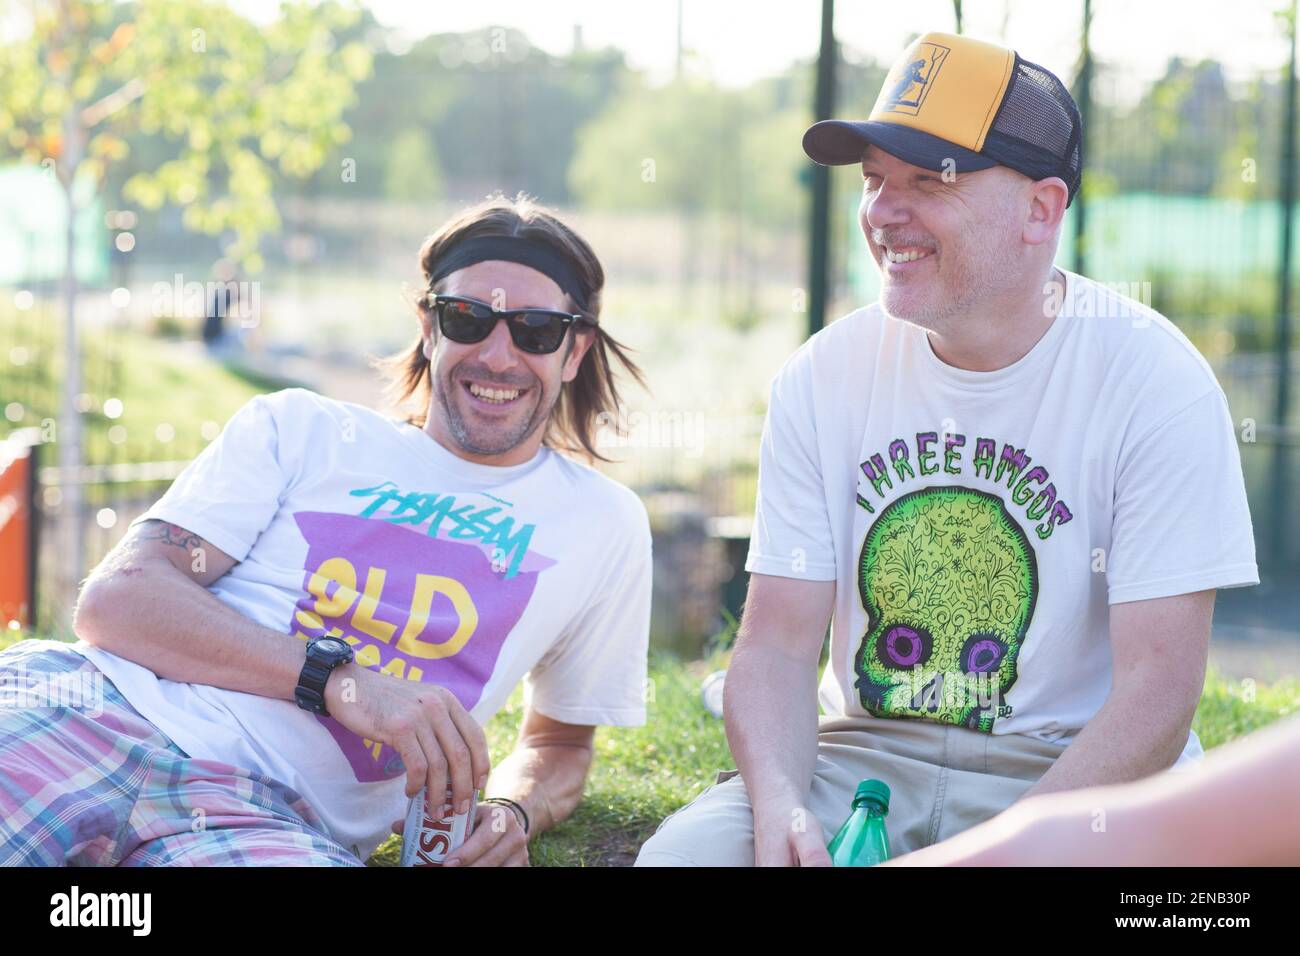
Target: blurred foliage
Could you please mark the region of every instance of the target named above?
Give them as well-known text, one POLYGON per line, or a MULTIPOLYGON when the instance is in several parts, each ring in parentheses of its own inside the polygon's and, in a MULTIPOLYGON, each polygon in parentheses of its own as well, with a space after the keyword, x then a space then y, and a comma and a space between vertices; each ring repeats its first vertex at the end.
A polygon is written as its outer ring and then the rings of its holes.
MULTIPOLYGON (((721 86, 691 72, 664 86, 652 86, 616 49, 575 46, 559 56, 537 48, 517 29, 501 26, 404 42, 362 6, 289 4, 268 26, 254 24, 213 0, 143 0, 119 5, 103 0, 41 2, 33 36, 0 49, 6 83, 0 95, 0 148, 35 161, 59 156, 69 117, 118 97, 121 107, 87 130, 86 166, 125 198, 152 210, 166 202, 183 208, 186 226, 209 232, 234 231, 237 253, 256 267, 256 236, 279 227, 276 206, 265 200, 297 178, 310 178, 310 194, 420 201, 524 190, 551 204, 732 215, 746 227, 798 228, 806 212, 808 162, 798 143, 811 115, 812 62, 802 60, 740 90, 721 86)), ((1110 102, 1108 81, 1124 81, 1123 68, 1100 62, 1090 132, 1089 185, 1108 192, 1157 191, 1268 199, 1278 194, 1282 88, 1280 77, 1264 72, 1244 84, 1230 84, 1220 63, 1173 58, 1163 76, 1131 102, 1110 102)), ((837 70, 837 114, 864 115, 876 97, 886 69, 844 44, 837 70)))
POLYGON ((432 34, 407 47, 366 13, 347 35, 361 38, 373 52, 373 74, 357 87, 358 105, 346 118, 358 135, 330 156, 333 165, 345 158, 354 159, 358 173, 356 183, 342 183, 328 162, 311 184, 320 195, 423 200, 438 198, 443 177, 466 197, 499 188, 508 193, 523 189, 556 204, 569 200, 566 179, 578 132, 602 107, 627 71, 620 50, 580 50, 558 57, 534 47, 520 31, 500 26, 458 34, 432 34), (413 155, 416 134, 437 171, 427 183, 393 172, 391 153, 399 139, 413 155))
POLYGON ((417 129, 406 129, 399 132, 391 144, 386 164, 385 184, 387 196, 399 200, 426 200, 442 194, 442 176, 438 155, 426 131, 417 129))
POLYGON ((233 233, 227 254, 242 261, 248 271, 260 270, 259 237, 280 227, 272 189, 272 169, 301 178, 318 169, 329 151, 351 135, 341 116, 355 101, 355 84, 370 74, 372 54, 362 42, 339 43, 335 34, 359 18, 359 9, 334 2, 281 4, 279 18, 268 24, 254 24, 221 3, 204 0, 137 0, 131 4, 100 0, 61 0, 31 4, 31 33, 0 46, 0 154, 51 167, 65 186, 83 174, 103 185, 112 166, 126 162, 134 133, 168 144, 124 183, 122 196, 150 210, 169 203, 182 208, 186 227, 210 234, 233 233))
POLYGON ((652 89, 629 81, 600 115, 579 132, 577 150, 569 175, 570 190, 581 203, 595 209, 673 209, 689 217, 708 212, 734 212, 769 225, 791 226, 803 215, 804 197, 798 174, 807 161, 797 144, 807 123, 806 109, 795 106, 780 108, 772 100, 770 87, 735 92, 696 80, 687 80, 652 89))
MULTIPOLYGON (((184 460, 200 452, 230 416, 253 396, 269 389, 237 370, 207 359, 203 353, 134 329, 93 326, 81 335, 83 383, 89 406, 83 414, 85 464, 93 465, 129 461, 184 460), (109 399, 120 403, 111 418, 107 412, 109 399), (164 442, 158 436, 161 425, 171 437, 164 442)), ((9 428, 50 427, 59 407, 64 355, 61 325, 53 308, 43 303, 26 313, 18 313, 6 303, 0 303, 0 343, 22 342, 23 363, 10 361, 0 379, 0 407, 12 413, 3 424, 9 428)))
MULTIPOLYGON (((264 246, 268 263, 300 273, 346 261, 361 274, 398 242, 433 228, 449 200, 471 200, 494 190, 524 191, 565 209, 655 214, 673 225, 671 240, 646 232, 638 268, 678 290, 677 305, 705 303, 709 319, 746 332, 761 325, 760 279, 800 286, 811 166, 799 143, 812 114, 813 62, 797 60, 742 88, 723 86, 706 76, 708 65, 688 56, 681 77, 661 86, 628 65, 621 49, 586 47, 576 31, 571 49, 558 54, 539 49, 518 29, 502 25, 411 40, 378 22, 369 8, 341 4, 289 5, 273 24, 253 24, 215 0, 45 1, 32 37, 0 48, 0 152, 53 161, 63 154, 64 121, 117 97, 122 105, 87 130, 85 170, 97 173, 106 202, 142 208, 134 260, 206 268, 213 255, 204 238, 182 235, 182 226, 232 240, 249 273, 263 264, 256 238, 279 228, 281 210, 306 243, 264 246), (68 111, 72 90, 82 111, 68 111)), ((1084 193, 1088 200, 1139 194, 1222 196, 1261 209, 1279 195, 1284 84, 1274 67, 1237 80, 1217 61, 1172 58, 1156 82, 1139 82, 1126 64, 1097 61, 1084 193)), ((1180 273, 1168 314, 1178 323, 1219 310, 1241 349, 1274 339, 1273 294, 1244 269, 1219 267, 1210 294, 1190 293, 1201 268, 1166 254, 1156 229, 1141 269, 1180 273)), ((835 114, 863 117, 876 98, 887 69, 851 44, 840 43, 835 114)), ((843 277, 862 253, 855 230, 832 242, 832 276, 843 277)), ((834 172, 836 215, 847 219, 858 184, 851 167, 834 172)), ((1227 243, 1214 222, 1196 220, 1203 247, 1227 243)), ((1087 239, 1099 251, 1110 241, 1095 215, 1087 239)), ((627 252, 609 257, 627 281, 627 252)))
MULTIPOLYGON (((1270 200, 1279 198, 1281 185, 1279 163, 1282 147, 1284 88, 1281 75, 1260 74, 1243 84, 1230 84, 1222 64, 1213 60, 1190 61, 1172 57, 1164 73, 1132 106, 1117 106, 1099 99, 1088 119, 1088 177, 1106 176, 1119 192, 1160 192, 1270 200)), ((1119 70, 1110 70, 1110 77, 1121 78, 1119 70)))

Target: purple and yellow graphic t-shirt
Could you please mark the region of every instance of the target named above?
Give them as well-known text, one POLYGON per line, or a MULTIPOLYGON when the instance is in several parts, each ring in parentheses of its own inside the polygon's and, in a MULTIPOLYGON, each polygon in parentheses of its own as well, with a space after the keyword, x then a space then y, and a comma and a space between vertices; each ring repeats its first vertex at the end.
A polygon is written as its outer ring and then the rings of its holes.
MULTIPOLYGON (((545 448, 526 464, 504 467, 467 463, 414 426, 298 388, 252 399, 141 519, 164 519, 198 534, 240 562, 208 590, 259 624, 300 638, 335 635, 351 645, 359 663, 399 679, 436 683, 450 690, 481 724, 495 714, 522 678, 529 705, 545 716, 576 725, 642 724, 651 588, 651 541, 646 511, 634 493, 598 472, 545 448)), ((191 756, 259 770, 304 795, 337 840, 366 857, 405 811, 403 770, 397 751, 282 700, 160 679, 147 669, 81 642, 75 646, 100 667, 137 709, 191 756)))
MULTIPOLYGON (((1066 746, 1104 704, 1111 684, 1109 605, 1258 583, 1252 528, 1234 430, 1224 394, 1206 362, 1178 329, 1160 314, 1074 273, 1065 272, 1066 289, 1053 323, 1023 358, 997 371, 965 371, 939 359, 924 328, 889 317, 877 304, 850 314, 811 338, 790 358, 773 382, 762 442, 755 527, 746 568, 753 573, 837 582, 830 657, 821 685, 820 702, 827 714, 936 721, 996 734, 1021 733, 1066 746)), ((1193 760, 1202 750, 1193 732, 1179 761, 1193 760)))

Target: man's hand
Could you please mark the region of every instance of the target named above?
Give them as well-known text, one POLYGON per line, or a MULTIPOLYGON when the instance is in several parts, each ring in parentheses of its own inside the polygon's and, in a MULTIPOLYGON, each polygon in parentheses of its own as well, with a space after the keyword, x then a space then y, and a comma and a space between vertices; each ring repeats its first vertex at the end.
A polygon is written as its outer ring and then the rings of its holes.
POLYGON ((818 818, 806 807, 796 806, 785 811, 766 809, 755 806, 755 866, 788 866, 811 867, 832 865, 818 818))
POLYGON ((817 677, 819 656, 834 601, 835 581, 808 581, 753 573, 750 579, 745 611, 724 687, 724 710, 727 738, 751 801, 755 823, 755 865, 825 865, 829 863, 818 819, 805 806, 816 760, 818 743, 817 677))
MULTIPOLYGON (((444 860, 443 867, 462 866, 493 867, 502 866, 529 866, 529 861, 526 835, 519 817, 511 807, 495 803, 480 803, 477 807, 474 825, 470 837, 444 860)), ((404 820, 393 823, 393 833, 403 834, 404 820)))
POLYGON ((413 798, 422 786, 428 786, 428 796, 434 817, 443 815, 451 809, 437 810, 450 784, 452 806, 456 812, 467 812, 472 792, 485 786, 491 765, 484 732, 451 692, 435 684, 398 679, 360 666, 353 662, 336 667, 329 677, 325 692, 327 710, 342 726, 364 738, 390 745, 399 753, 407 773, 406 795, 413 798))

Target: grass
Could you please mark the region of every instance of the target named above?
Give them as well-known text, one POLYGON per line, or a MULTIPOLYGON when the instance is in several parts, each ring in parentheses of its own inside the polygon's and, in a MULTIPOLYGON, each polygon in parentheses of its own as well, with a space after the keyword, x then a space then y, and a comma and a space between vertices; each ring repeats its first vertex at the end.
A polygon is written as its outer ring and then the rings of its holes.
MULTIPOLYGON (((135 330, 98 325, 82 332, 83 392, 90 397, 90 407, 83 417, 85 461, 90 464, 127 461, 183 460, 197 454, 215 434, 214 426, 219 427, 252 396, 277 387, 274 383, 259 382, 211 360, 200 347, 156 338, 135 330), (122 411, 116 419, 105 416, 105 402, 114 397, 122 403, 122 411), (171 440, 159 435, 159 426, 170 426, 171 440), (124 430, 112 434, 121 441, 110 441, 110 431, 116 425, 124 430)), ((0 307, 0 341, 5 347, 0 357, 0 412, 14 403, 21 407, 21 418, 7 417, 3 424, 10 427, 40 426, 46 418, 58 418, 62 375, 61 317, 56 306, 38 302, 28 313, 18 313, 10 306, 0 307)), ((55 464, 53 454, 45 464, 55 464)))
POLYGON ((1285 678, 1266 685, 1247 680, 1232 680, 1212 670, 1208 675, 1193 723, 1193 729, 1207 751, 1250 733, 1300 709, 1300 678, 1285 678))
MULTIPOLYGON (((698 690, 705 675, 725 665, 722 655, 687 663, 662 653, 651 658, 647 725, 635 728, 598 728, 595 739, 596 754, 583 801, 572 817, 536 839, 529 848, 533 866, 631 866, 639 847, 661 821, 711 784, 718 770, 733 767, 721 721, 704 709, 698 690)), ((486 726, 493 762, 503 758, 513 746, 523 714, 521 690, 517 689, 507 704, 486 726)), ((395 836, 377 850, 371 861, 373 865, 395 865, 401 844, 395 836)))
MULTIPOLYGON (((534 866, 630 866, 641 843, 649 837, 662 819, 691 800, 713 782, 716 771, 733 767, 721 721, 706 712, 699 698, 699 686, 705 675, 726 665, 721 653, 702 660, 684 661, 661 653, 651 658, 647 725, 635 728, 600 728, 596 735, 597 754, 582 803, 571 818, 536 839, 529 849, 534 866)), ((1260 685, 1229 679, 1211 669, 1192 725, 1207 750, 1242 736, 1300 709, 1300 679, 1290 678, 1260 685)), ((505 707, 486 726, 494 762, 501 759, 513 746, 522 715, 522 695, 518 688, 505 707)), ((395 836, 377 849, 369 864, 388 867, 396 864, 401 844, 395 836)), ((0 632, 0 649, 20 638, 17 632, 0 632)))

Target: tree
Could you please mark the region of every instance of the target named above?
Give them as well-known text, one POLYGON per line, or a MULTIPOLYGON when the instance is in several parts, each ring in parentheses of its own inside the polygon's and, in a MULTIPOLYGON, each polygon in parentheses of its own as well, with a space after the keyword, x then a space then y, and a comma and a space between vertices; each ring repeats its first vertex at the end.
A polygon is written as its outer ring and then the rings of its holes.
POLYGON ((236 237, 226 254, 241 261, 248 272, 260 271, 259 238, 281 225, 270 189, 269 163, 294 176, 310 175, 329 152, 350 135, 341 115, 354 100, 354 85, 370 73, 370 53, 362 43, 337 44, 334 34, 355 20, 359 11, 330 0, 315 4, 283 3, 277 21, 256 25, 214 0, 137 0, 129 5, 105 0, 38 0, 29 6, 28 33, 0 46, 0 158, 13 157, 51 169, 64 190, 67 208, 67 253, 63 292, 65 315, 65 368, 58 440, 63 488, 64 559, 73 584, 81 573, 82 543, 78 473, 81 461, 80 420, 76 405, 80 382, 76 309, 77 285, 73 258, 76 218, 73 184, 85 176, 100 190, 110 169, 128 157, 127 137, 135 132, 160 133, 175 146, 175 157, 128 179, 124 195, 151 209, 169 202, 181 207, 187 227, 213 234, 229 231, 236 237))
POLYGON ((408 129, 400 132, 391 143, 385 171, 385 192, 389 199, 410 201, 414 200, 427 202, 440 197, 443 190, 443 178, 438 155, 426 130, 408 129))
POLYGON ((799 143, 809 120, 806 102, 791 97, 791 76, 787 75, 740 90, 724 88, 700 78, 686 77, 654 89, 631 79, 598 117, 579 132, 577 149, 569 171, 570 190, 585 206, 611 210, 658 210, 675 212, 685 228, 681 253, 682 290, 688 295, 706 251, 732 279, 722 288, 739 290, 743 300, 723 304, 724 311, 739 317, 753 316, 761 271, 754 262, 765 237, 799 229, 808 198, 799 173, 810 164, 799 143), (716 222, 721 239, 706 248, 703 229, 716 222))

